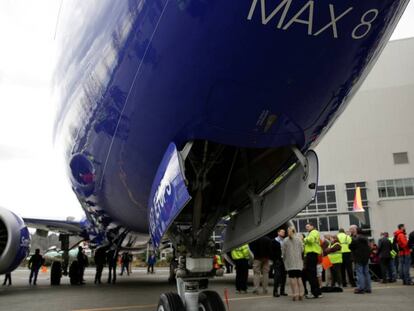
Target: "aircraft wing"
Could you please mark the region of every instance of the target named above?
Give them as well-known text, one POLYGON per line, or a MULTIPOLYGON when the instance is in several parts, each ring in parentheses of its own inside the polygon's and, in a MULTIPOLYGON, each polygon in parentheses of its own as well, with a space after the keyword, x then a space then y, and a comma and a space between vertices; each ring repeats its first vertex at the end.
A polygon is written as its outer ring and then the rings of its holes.
POLYGON ((79 235, 83 230, 81 226, 81 222, 76 221, 54 220, 45 219, 27 218, 23 218, 24 222, 28 227, 46 231, 51 231, 60 233, 64 234, 79 235))

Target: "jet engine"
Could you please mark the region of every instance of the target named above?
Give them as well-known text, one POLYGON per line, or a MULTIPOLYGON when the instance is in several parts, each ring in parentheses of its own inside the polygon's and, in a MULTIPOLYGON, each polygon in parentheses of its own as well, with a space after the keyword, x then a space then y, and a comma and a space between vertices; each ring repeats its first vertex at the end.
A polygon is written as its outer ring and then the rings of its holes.
POLYGON ((30 246, 30 234, 23 220, 18 216, 12 212, 4 208, 0 207, 0 274, 4 274, 13 271, 25 259, 28 254, 30 246))

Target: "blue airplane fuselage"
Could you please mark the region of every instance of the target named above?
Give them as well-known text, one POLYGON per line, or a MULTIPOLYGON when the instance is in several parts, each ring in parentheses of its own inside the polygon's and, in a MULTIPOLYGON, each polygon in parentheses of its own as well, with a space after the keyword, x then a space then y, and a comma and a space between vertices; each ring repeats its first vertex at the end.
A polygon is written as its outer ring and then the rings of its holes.
POLYGON ((55 79, 58 114, 55 126, 56 137, 64 144, 68 167, 75 155, 82 155, 90 161, 93 177, 84 177, 85 189, 77 191, 76 180, 74 188, 88 213, 138 232, 148 232, 148 204, 152 184, 159 164, 170 142, 174 142, 180 150, 188 141, 205 140, 220 144, 248 148, 275 148, 296 144, 303 152, 315 145, 347 105, 388 41, 408 0, 333 0, 329 1, 283 0, 128 0, 121 1, 93 0, 64 2, 57 30, 57 39, 61 42, 55 79), (93 189, 87 189, 88 178, 94 178, 93 189))

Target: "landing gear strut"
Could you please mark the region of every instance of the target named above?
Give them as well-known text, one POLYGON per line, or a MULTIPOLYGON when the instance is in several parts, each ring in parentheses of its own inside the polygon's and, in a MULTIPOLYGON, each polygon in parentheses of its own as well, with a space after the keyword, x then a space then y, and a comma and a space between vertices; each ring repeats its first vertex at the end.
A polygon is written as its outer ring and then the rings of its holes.
MULTIPOLYGON (((202 154, 197 165, 191 161, 194 170, 195 180, 192 191, 195 195, 194 202, 189 217, 182 224, 178 221, 169 228, 170 234, 178 260, 176 271, 175 270, 178 294, 169 293, 161 295, 157 311, 179 311, 183 310, 188 311, 225 311, 224 305, 219 295, 212 291, 207 291, 208 284, 208 280, 214 276, 215 272, 213 268, 213 258, 216 252, 215 243, 211 238, 213 232, 216 225, 222 216, 222 206, 210 206, 210 212, 203 215, 204 205, 208 199, 204 194, 209 185, 208 178, 208 174, 218 159, 224 148, 220 148, 213 156, 209 157, 209 142, 204 142, 202 149, 202 154)), ((185 148, 185 154, 189 155, 185 148)))
MULTIPOLYGON (((192 247, 188 244, 185 246, 179 242, 188 241, 179 229, 174 233, 179 237, 175 244, 179 246, 176 248, 180 250, 181 255, 178 259, 177 267, 175 271, 178 294, 168 293, 161 295, 158 306, 158 311, 211 311, 226 311, 225 306, 220 296, 215 292, 207 290, 209 279, 213 277, 215 273, 213 268, 214 244, 207 241, 202 249, 192 247), (187 252, 190 248, 194 253, 187 252)), ((199 244, 203 244, 201 240, 199 244)))
POLYGON ((220 296, 215 292, 207 290, 209 278, 213 277, 213 262, 212 258, 204 258, 180 257, 176 274, 177 278, 177 284, 178 294, 185 308, 182 310, 191 311, 225 311, 225 306, 220 296))
POLYGON ((69 261, 69 242, 70 242, 68 234, 60 234, 59 237, 59 241, 61 241, 61 249, 63 252, 63 253, 62 257, 63 261, 62 265, 63 275, 67 276, 68 275, 69 261))

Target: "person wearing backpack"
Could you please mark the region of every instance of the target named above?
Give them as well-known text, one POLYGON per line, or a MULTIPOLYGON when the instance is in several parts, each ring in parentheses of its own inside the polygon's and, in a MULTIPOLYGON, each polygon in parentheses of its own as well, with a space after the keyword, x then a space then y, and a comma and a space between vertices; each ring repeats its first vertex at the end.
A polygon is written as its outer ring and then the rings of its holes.
POLYGON ((403 281, 403 285, 413 285, 410 275, 411 259, 411 252, 406 235, 405 224, 399 224, 398 229, 394 233, 394 239, 395 239, 399 249, 400 274, 403 281))
POLYGON ((259 289, 261 283, 262 286, 263 294, 267 294, 268 290, 269 274, 270 266, 269 262, 272 255, 272 240, 268 236, 264 236, 249 244, 250 249, 254 256, 253 265, 254 278, 253 279, 254 287, 253 294, 259 294, 259 289))

